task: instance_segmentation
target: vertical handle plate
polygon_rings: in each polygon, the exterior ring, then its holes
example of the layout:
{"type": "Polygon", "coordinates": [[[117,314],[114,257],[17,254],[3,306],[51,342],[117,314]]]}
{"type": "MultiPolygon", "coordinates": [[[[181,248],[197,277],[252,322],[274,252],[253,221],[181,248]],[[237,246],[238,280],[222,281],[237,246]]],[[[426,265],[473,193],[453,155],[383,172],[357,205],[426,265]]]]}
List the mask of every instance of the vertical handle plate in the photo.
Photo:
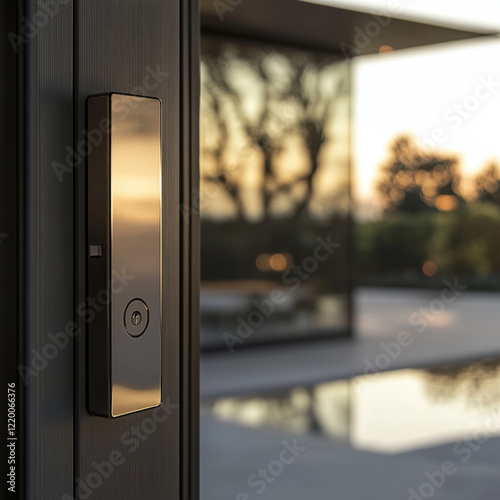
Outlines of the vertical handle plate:
{"type": "Polygon", "coordinates": [[[119,94],[115,93],[89,97],[87,105],[88,169],[88,221],[87,228],[88,298],[95,304],[93,318],[88,318],[88,392],[89,411],[97,415],[115,417],[157,406],[161,403],[161,176],[160,103],[158,99],[119,94]]]}

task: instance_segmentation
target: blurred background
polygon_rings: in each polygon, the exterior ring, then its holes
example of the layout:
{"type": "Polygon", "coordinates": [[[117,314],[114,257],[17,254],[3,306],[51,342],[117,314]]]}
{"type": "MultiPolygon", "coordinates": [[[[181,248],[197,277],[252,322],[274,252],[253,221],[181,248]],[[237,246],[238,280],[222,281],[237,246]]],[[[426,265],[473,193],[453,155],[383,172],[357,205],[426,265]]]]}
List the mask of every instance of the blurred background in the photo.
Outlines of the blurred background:
{"type": "Polygon", "coordinates": [[[500,399],[500,341],[498,333],[498,305],[500,301],[500,53],[500,4],[486,0],[471,2],[434,1],[332,0],[202,1],[200,171],[201,257],[202,290],[201,297],[202,496],[204,500],[267,498],[362,499],[496,499],[500,480],[500,399]]]}
{"type": "Polygon", "coordinates": [[[268,44],[207,36],[202,41],[201,170],[202,307],[202,347],[226,347],[222,332],[236,330],[238,316],[248,316],[256,302],[263,300],[275,289],[283,290],[284,300],[272,305],[276,309],[256,331],[246,339],[249,343],[344,334],[348,331],[349,278],[348,253],[350,205],[349,170],[350,75],[349,65],[337,55],[268,44]],[[329,239],[340,244],[334,258],[325,259],[319,272],[309,272],[311,278],[303,279],[295,268],[313,254],[318,238],[329,239]]]}

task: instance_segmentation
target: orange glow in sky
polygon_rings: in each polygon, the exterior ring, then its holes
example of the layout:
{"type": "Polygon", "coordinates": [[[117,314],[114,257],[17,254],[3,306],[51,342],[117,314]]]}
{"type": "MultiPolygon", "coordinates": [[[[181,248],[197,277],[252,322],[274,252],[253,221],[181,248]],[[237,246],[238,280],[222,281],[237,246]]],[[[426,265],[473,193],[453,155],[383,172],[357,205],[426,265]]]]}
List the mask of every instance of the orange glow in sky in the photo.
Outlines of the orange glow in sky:
{"type": "Polygon", "coordinates": [[[458,155],[461,161],[460,170],[466,180],[492,160],[500,160],[500,70],[497,65],[500,58],[500,42],[497,37],[437,45],[432,47],[402,50],[382,55],[364,56],[354,59],[353,132],[353,160],[354,170],[353,189],[359,217],[376,217],[380,210],[374,198],[374,191],[379,167],[389,155],[388,147],[395,136],[404,133],[410,134],[423,146],[458,155]]]}

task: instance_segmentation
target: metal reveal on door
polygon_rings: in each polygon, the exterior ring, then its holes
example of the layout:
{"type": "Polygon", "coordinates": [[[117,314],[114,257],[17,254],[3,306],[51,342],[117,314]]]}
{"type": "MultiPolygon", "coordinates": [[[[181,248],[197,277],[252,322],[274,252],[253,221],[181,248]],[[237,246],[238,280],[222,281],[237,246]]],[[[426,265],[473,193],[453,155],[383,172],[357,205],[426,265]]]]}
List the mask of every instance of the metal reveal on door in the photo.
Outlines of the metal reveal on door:
{"type": "Polygon", "coordinates": [[[87,285],[87,303],[78,310],[77,314],[84,314],[88,327],[88,401],[90,413],[108,417],[115,417],[157,406],[161,403],[161,173],[160,99],[112,93],[88,97],[87,103],[87,285]]]}

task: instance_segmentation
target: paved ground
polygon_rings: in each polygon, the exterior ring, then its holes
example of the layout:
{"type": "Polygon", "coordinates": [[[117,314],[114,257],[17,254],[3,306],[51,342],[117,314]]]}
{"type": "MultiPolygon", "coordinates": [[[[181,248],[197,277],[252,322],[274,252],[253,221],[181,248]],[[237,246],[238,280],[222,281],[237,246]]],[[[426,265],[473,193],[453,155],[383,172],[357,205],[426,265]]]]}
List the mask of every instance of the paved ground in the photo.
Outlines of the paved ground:
{"type": "MultiPolygon", "coordinates": [[[[202,418],[202,500],[246,500],[258,498],[277,500],[418,500],[423,497],[438,500],[498,500],[500,488],[500,439],[491,438],[468,456],[453,452],[453,443],[400,454],[378,454],[354,449],[344,442],[315,435],[296,435],[280,430],[249,428],[215,420],[210,415],[202,418]],[[285,440],[291,444],[294,438],[307,449],[262,491],[265,483],[248,484],[249,476],[279,458],[285,440]],[[420,496],[410,496],[409,487],[418,492],[422,484],[429,481],[424,475],[440,469],[448,459],[456,466],[442,487],[424,486],[420,496]]],[[[324,341],[316,343],[277,347],[242,349],[234,354],[222,353],[202,356],[202,395],[206,398],[254,393],[347,378],[363,373],[384,352],[380,344],[397,341],[397,333],[407,331],[413,344],[403,347],[385,369],[392,370],[413,367],[426,367],[490,357],[500,357],[500,340],[498,321],[500,314],[500,293],[464,292],[451,303],[443,304],[439,292],[364,289],[357,293],[357,340],[324,341]]]]}
{"type": "Polygon", "coordinates": [[[498,500],[500,487],[500,439],[491,439],[473,453],[467,462],[462,461],[466,456],[453,453],[453,444],[397,455],[384,455],[354,450],[345,443],[312,436],[249,428],[218,422],[206,416],[202,422],[202,500],[247,500],[251,499],[292,500],[419,500],[419,496],[411,497],[410,488],[421,492],[434,500],[498,500]],[[274,482],[253,486],[248,485],[249,478],[260,469],[267,469],[270,464],[272,469],[279,473],[281,467],[271,463],[279,458],[285,441],[292,445],[295,438],[298,447],[306,447],[292,464],[284,466],[281,474],[274,478],[274,482]],[[436,480],[444,483],[439,489],[422,483],[429,483],[425,472],[434,474],[436,480]],[[436,474],[448,460],[453,462],[449,477],[436,474]],[[259,494],[265,484],[266,490],[259,494]]]}
{"type": "Polygon", "coordinates": [[[210,397],[280,389],[301,385],[311,385],[321,382],[349,378],[383,366],[382,370],[392,370],[412,367],[418,368],[470,361],[488,356],[500,356],[500,293],[464,292],[452,303],[446,304],[442,301],[440,292],[375,289],[363,289],[356,294],[356,339],[337,339],[280,346],[256,347],[246,349],[242,347],[232,354],[227,351],[203,354],[201,362],[201,383],[202,397],[210,397]],[[387,359],[380,344],[394,342],[401,331],[409,332],[411,345],[403,346],[399,355],[393,354],[389,364],[385,367],[383,358],[387,359]]]}

